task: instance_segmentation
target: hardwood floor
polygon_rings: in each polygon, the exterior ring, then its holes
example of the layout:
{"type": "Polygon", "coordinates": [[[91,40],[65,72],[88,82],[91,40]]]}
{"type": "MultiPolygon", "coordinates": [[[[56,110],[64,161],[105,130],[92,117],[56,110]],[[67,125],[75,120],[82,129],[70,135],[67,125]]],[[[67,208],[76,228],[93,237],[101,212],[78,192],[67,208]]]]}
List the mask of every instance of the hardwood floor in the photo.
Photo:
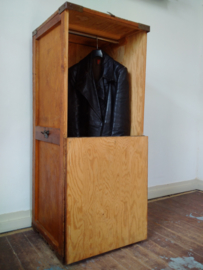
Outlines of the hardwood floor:
{"type": "Polygon", "coordinates": [[[114,270],[125,270],[129,269],[134,270],[145,270],[149,269],[164,270],[173,269],[177,270],[192,269],[203,269],[203,192],[195,191],[194,192],[157,200],[149,201],[148,214],[148,240],[117,250],[68,266],[62,265],[41,237],[31,229],[0,235],[0,270],[60,270],[64,269],[75,270],[114,270]]]}

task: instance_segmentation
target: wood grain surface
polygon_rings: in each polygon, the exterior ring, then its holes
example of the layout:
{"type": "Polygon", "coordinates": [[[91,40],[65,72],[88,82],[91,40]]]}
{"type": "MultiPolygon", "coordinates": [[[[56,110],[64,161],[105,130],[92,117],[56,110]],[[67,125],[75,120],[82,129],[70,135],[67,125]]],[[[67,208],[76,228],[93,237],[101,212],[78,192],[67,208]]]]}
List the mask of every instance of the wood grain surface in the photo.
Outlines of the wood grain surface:
{"type": "Polygon", "coordinates": [[[87,9],[83,9],[83,12],[72,11],[71,9],[70,14],[70,29],[75,31],[92,34],[93,35],[99,36],[116,40],[118,40],[131,33],[135,31],[139,31],[139,24],[121,19],[119,18],[111,17],[110,15],[98,12],[93,10],[87,9]]]}
{"type": "MultiPolygon", "coordinates": [[[[68,50],[69,56],[69,62],[68,60],[69,67],[70,67],[82,60],[85,57],[93,50],[97,47],[95,46],[94,48],[89,46],[78,44],[77,44],[70,42],[69,45],[69,52],[68,50]]],[[[96,42],[95,43],[96,45],[96,42]]]]}
{"type": "Polygon", "coordinates": [[[67,121],[68,58],[68,30],[69,22],[68,11],[65,11],[61,14],[55,14],[40,27],[38,28],[37,33],[33,38],[33,69],[34,125],[34,129],[33,172],[33,227],[41,233],[48,243],[52,245],[62,258],[64,255],[64,202],[65,198],[64,190],[64,186],[66,182],[66,157],[67,121]],[[41,131],[50,130],[49,138],[45,138],[41,131]]]}
{"type": "MultiPolygon", "coordinates": [[[[128,34],[137,31],[144,31],[149,32],[150,28],[149,26],[138,23],[120,18],[116,16],[104,13],[86,8],[81,6],[79,8],[73,8],[73,4],[70,3],[72,6],[65,10],[65,12],[68,12],[70,17],[70,29],[73,30],[82,31],[86,33],[90,33],[103,36],[104,37],[119,39],[128,34]]],[[[53,14],[42,24],[36,29],[39,36],[46,32],[47,28],[49,29],[53,24],[57,22],[57,20],[60,16],[58,10],[53,14]]]]}
{"type": "Polygon", "coordinates": [[[5,270],[9,270],[13,269],[18,270],[24,270],[21,264],[21,263],[15,255],[15,254],[13,251],[12,247],[9,242],[7,238],[6,237],[2,237],[1,239],[0,237],[0,269],[5,270]]]}
{"type": "Polygon", "coordinates": [[[53,29],[45,35],[41,37],[38,41],[38,48],[39,52],[38,67],[39,73],[38,82],[39,112],[38,126],[45,126],[55,128],[60,128],[60,101],[61,79],[61,37],[60,24],[53,29]]]}
{"type": "Polygon", "coordinates": [[[48,20],[43,26],[44,27],[39,27],[37,30],[37,32],[35,38],[38,39],[47,33],[47,32],[52,30],[56,25],[60,23],[61,19],[61,15],[57,13],[57,14],[54,15],[51,19],[52,20],[48,20]]]}
{"type": "Polygon", "coordinates": [[[60,101],[60,163],[59,167],[60,173],[60,177],[58,182],[59,190],[60,190],[58,198],[59,202],[60,214],[60,246],[61,250],[60,254],[61,254],[64,261],[65,257],[65,249],[66,241],[65,243],[66,227],[65,225],[66,221],[65,210],[67,203],[67,199],[65,191],[67,183],[67,138],[68,104],[68,60],[69,62],[68,55],[68,49],[69,41],[68,37],[69,21],[69,11],[64,11],[61,15],[61,74],[61,78],[60,101]]]}
{"type": "Polygon", "coordinates": [[[67,206],[67,248],[66,253],[67,263],[71,263],[92,256],[146,239],[147,235],[147,137],[125,137],[69,138],[67,146],[67,195],[68,199],[67,206]]]}
{"type": "Polygon", "coordinates": [[[38,194],[39,194],[38,201],[38,214],[37,219],[44,228],[54,237],[57,242],[59,242],[60,232],[60,215],[61,213],[59,195],[60,197],[60,191],[58,183],[60,175],[59,159],[60,157],[60,148],[58,145],[47,143],[39,140],[39,178],[38,189],[39,187],[38,194]]]}

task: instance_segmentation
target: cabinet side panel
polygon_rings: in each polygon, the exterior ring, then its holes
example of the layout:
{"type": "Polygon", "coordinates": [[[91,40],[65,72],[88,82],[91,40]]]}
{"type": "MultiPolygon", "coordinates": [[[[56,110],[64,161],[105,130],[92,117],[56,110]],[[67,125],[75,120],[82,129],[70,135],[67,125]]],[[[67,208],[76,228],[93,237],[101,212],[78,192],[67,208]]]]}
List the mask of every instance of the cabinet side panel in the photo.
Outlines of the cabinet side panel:
{"type": "Polygon", "coordinates": [[[143,135],[144,115],[145,86],[146,62],[147,32],[140,32],[126,38],[125,42],[120,46],[112,44],[104,48],[110,56],[114,58],[117,61],[124,65],[128,69],[130,86],[130,98],[131,102],[130,106],[131,110],[131,136],[136,135],[143,135]]]}
{"type": "Polygon", "coordinates": [[[38,44],[39,57],[38,60],[38,68],[39,76],[38,80],[39,96],[39,112],[38,126],[42,126],[56,128],[60,128],[60,105],[61,71],[61,37],[60,24],[39,39],[38,44]]]}
{"type": "Polygon", "coordinates": [[[47,231],[51,234],[55,241],[59,243],[60,239],[59,237],[60,235],[61,211],[60,207],[61,207],[59,199],[60,193],[59,184],[58,182],[60,178],[60,169],[59,165],[60,151],[60,147],[55,144],[46,143],[48,142],[39,141],[39,180],[38,187],[39,191],[38,204],[38,221],[45,229],[47,231]]]}
{"type": "Polygon", "coordinates": [[[68,179],[67,186],[67,223],[66,227],[67,233],[66,239],[67,243],[66,254],[66,259],[67,263],[71,263],[146,239],[147,235],[147,154],[148,150],[147,137],[101,137],[99,138],[72,138],[68,139],[67,170],[68,179]]]}
{"type": "Polygon", "coordinates": [[[64,185],[66,177],[66,156],[67,122],[67,101],[68,61],[68,12],[64,11],[60,16],[56,14],[48,21],[43,25],[34,37],[34,53],[33,58],[34,82],[34,123],[33,180],[33,227],[42,234],[45,239],[54,249],[62,260],[64,257],[64,185]],[[49,131],[48,136],[44,131],[49,131]]]}

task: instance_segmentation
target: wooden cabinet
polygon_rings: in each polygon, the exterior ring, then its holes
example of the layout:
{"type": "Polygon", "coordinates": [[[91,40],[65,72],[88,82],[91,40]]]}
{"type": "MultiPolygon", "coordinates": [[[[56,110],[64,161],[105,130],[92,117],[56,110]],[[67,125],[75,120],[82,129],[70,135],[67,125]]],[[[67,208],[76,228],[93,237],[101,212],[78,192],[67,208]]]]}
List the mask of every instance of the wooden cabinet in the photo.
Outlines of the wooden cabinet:
{"type": "Polygon", "coordinates": [[[150,30],[148,26],[118,18],[66,2],[58,11],[33,32],[33,172],[33,226],[46,240],[54,249],[60,258],[68,264],[124,246],[143,240],[147,238],[147,182],[148,138],[143,135],[145,83],[147,33],[150,30]],[[94,49],[96,44],[96,39],[73,34],[73,31],[116,41],[116,44],[99,39],[99,45],[103,50],[117,61],[127,67],[130,81],[131,119],[131,136],[120,137],[67,138],[68,68],[82,59],[94,49]]]}

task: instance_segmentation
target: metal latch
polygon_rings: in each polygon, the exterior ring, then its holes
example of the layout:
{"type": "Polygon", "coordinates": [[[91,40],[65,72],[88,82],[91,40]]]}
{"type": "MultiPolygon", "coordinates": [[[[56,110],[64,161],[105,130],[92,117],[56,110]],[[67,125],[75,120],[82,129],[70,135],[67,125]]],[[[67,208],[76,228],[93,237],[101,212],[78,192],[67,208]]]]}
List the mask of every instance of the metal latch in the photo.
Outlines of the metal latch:
{"type": "Polygon", "coordinates": [[[44,136],[45,138],[49,138],[48,137],[50,133],[49,130],[43,130],[45,131],[41,132],[44,136]]]}

